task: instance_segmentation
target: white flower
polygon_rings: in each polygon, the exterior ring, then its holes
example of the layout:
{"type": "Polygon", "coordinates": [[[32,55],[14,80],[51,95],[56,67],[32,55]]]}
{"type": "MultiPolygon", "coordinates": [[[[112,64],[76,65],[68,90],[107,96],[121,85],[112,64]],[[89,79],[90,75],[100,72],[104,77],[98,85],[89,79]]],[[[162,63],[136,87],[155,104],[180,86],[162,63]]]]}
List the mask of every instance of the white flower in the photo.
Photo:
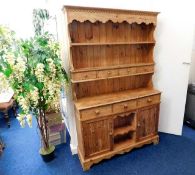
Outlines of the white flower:
{"type": "Polygon", "coordinates": [[[22,114],[18,114],[17,120],[20,122],[26,117],[22,114]]]}
{"type": "Polygon", "coordinates": [[[21,127],[24,128],[25,126],[25,120],[22,120],[20,123],[21,127]]]}
{"type": "Polygon", "coordinates": [[[28,113],[29,111],[29,104],[28,99],[21,96],[19,96],[18,99],[19,104],[25,113],[28,113]]]}
{"type": "Polygon", "coordinates": [[[9,89],[9,83],[6,77],[3,73],[0,72],[0,93],[9,89]]]}
{"type": "Polygon", "coordinates": [[[30,128],[31,126],[32,128],[32,116],[33,115],[29,114],[26,116],[26,120],[30,128]]]}
{"type": "Polygon", "coordinates": [[[24,73],[24,72],[26,69],[26,64],[23,58],[17,58],[16,68],[17,66],[17,68],[20,73],[24,73]]]}
{"type": "Polygon", "coordinates": [[[56,72],[56,67],[53,60],[50,58],[48,59],[47,60],[50,70],[53,74],[54,76],[56,72]]]}
{"type": "Polygon", "coordinates": [[[18,82],[22,83],[21,82],[23,81],[24,73],[26,69],[26,64],[24,59],[22,58],[17,58],[16,64],[13,65],[13,69],[14,77],[17,78],[18,82]]]}
{"type": "Polygon", "coordinates": [[[44,80],[44,67],[45,67],[42,63],[38,63],[35,69],[35,74],[39,82],[43,82],[44,80]]]}
{"type": "Polygon", "coordinates": [[[35,88],[31,91],[30,90],[30,95],[29,93],[30,97],[29,98],[33,101],[35,106],[38,104],[39,96],[38,88],[37,87],[33,87],[35,88]]]}
{"type": "Polygon", "coordinates": [[[23,114],[18,114],[17,120],[18,120],[22,128],[25,127],[25,115],[23,114]]]}
{"type": "Polygon", "coordinates": [[[9,53],[7,56],[7,58],[6,58],[10,66],[13,67],[14,63],[15,63],[15,59],[13,54],[9,53]]]}

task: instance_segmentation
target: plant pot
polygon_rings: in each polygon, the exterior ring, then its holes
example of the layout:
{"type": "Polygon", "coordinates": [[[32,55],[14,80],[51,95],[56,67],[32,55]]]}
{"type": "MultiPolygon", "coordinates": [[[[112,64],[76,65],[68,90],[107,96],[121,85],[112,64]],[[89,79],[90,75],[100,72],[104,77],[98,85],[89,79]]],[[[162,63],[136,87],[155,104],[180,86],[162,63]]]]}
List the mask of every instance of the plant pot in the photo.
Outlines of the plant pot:
{"type": "Polygon", "coordinates": [[[48,162],[52,161],[55,157],[55,148],[52,144],[52,146],[50,146],[48,150],[46,150],[42,148],[39,150],[39,152],[44,162],[48,162]]]}

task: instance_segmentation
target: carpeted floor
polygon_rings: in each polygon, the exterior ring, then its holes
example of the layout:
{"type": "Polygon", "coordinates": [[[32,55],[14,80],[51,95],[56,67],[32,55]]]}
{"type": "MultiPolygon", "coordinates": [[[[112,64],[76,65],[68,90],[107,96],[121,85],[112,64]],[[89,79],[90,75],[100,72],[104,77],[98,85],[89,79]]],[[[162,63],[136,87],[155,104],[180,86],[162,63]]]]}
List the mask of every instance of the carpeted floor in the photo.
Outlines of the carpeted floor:
{"type": "Polygon", "coordinates": [[[0,175],[81,175],[85,174],[92,175],[160,175],[195,175],[195,131],[187,127],[184,127],[183,137],[160,133],[160,144],[156,145],[148,145],[143,148],[134,150],[128,154],[117,156],[109,160],[105,160],[99,164],[95,165],[87,172],[83,172],[79,161],[77,155],[72,156],[70,151],[69,144],[64,144],[56,148],[56,159],[49,163],[44,163],[38,153],[39,146],[39,140],[35,122],[32,129],[28,128],[21,129],[16,119],[12,118],[11,123],[11,129],[7,129],[4,120],[0,119],[0,133],[3,139],[6,144],[6,148],[2,157],[0,157],[0,175]]]}

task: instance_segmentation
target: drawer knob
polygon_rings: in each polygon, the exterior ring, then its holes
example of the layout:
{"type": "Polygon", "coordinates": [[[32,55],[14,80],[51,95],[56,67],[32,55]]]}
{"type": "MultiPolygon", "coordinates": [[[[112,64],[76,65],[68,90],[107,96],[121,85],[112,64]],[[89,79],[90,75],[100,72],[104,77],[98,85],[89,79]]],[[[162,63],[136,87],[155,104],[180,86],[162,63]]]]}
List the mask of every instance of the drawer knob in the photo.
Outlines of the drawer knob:
{"type": "Polygon", "coordinates": [[[125,110],[128,106],[126,103],[124,106],[125,110]]]}
{"type": "Polygon", "coordinates": [[[148,69],[146,68],[144,68],[144,71],[148,71],[148,69]]]}
{"type": "Polygon", "coordinates": [[[97,115],[101,113],[99,112],[101,111],[97,110],[95,112],[97,115]]]}
{"type": "Polygon", "coordinates": [[[112,73],[109,71],[106,73],[109,75],[112,73]]]}
{"type": "Polygon", "coordinates": [[[150,98],[146,100],[148,101],[146,102],[152,102],[152,99],[150,98]]]}
{"type": "Polygon", "coordinates": [[[87,75],[83,76],[86,78],[89,76],[87,75]]]}

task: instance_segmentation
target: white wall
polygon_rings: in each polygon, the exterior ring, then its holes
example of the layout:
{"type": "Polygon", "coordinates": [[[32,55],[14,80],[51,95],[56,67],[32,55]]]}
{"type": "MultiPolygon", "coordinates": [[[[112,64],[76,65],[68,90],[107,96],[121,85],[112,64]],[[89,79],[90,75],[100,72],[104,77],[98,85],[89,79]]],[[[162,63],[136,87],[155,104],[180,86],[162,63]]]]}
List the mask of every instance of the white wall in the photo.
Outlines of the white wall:
{"type": "Polygon", "coordinates": [[[16,34],[18,37],[27,38],[34,35],[34,33],[32,21],[32,13],[34,8],[38,8],[45,7],[45,0],[0,0],[0,24],[5,25],[9,27],[16,32],[16,34]]]}
{"type": "Polygon", "coordinates": [[[195,83],[195,30],[194,28],[194,31],[193,42],[194,40],[193,44],[192,53],[192,57],[190,69],[190,74],[189,83],[195,83]]]}

